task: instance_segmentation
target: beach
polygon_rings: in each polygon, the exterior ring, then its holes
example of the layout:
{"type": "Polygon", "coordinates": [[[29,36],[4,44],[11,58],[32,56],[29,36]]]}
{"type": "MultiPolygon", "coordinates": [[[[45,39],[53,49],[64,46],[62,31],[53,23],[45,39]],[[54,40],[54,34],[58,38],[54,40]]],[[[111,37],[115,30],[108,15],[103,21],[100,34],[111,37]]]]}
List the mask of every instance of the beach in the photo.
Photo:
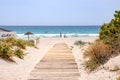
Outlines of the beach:
{"type": "Polygon", "coordinates": [[[115,1],[111,0],[112,1],[101,0],[97,1],[95,0],[89,1],[91,0],[0,0],[1,5],[0,6],[1,13],[0,14],[0,74],[0,80],[120,80],[120,4],[120,0],[115,1]]]}
{"type": "Polygon", "coordinates": [[[26,47],[28,48],[25,50],[26,55],[23,60],[19,59],[15,57],[14,56],[15,63],[13,62],[9,62],[2,59],[0,59],[0,71],[1,75],[0,76],[0,80],[27,80],[30,75],[31,72],[34,68],[39,61],[40,63],[40,61],[53,46],[58,43],[63,43],[67,44],[67,46],[71,49],[75,59],[76,64],[77,63],[80,76],[80,79],[78,80],[102,80],[100,79],[107,80],[115,80],[117,76],[118,76],[116,72],[112,72],[104,70],[105,69],[100,69],[99,71],[91,73],[92,74],[88,74],[85,70],[85,66],[84,68],[83,63],[86,60],[83,57],[83,53],[86,48],[86,47],[85,45],[82,49],[79,47],[74,45],[75,41],[81,40],[87,42],[93,42],[99,37],[83,37],[79,38],[40,38],[40,42],[38,45],[37,43],[38,49],[30,47],[26,47]],[[96,79],[96,76],[100,76],[98,77],[96,79]],[[114,77],[111,77],[112,76],[114,77]]]}
{"type": "Polygon", "coordinates": [[[97,26],[18,26],[20,27],[14,26],[0,26],[2,27],[14,31],[12,32],[16,32],[16,38],[25,39],[23,40],[28,40],[28,35],[25,35],[26,32],[29,31],[34,34],[30,35],[29,34],[30,40],[34,40],[36,45],[36,38],[40,39],[39,42],[39,44],[37,44],[38,49],[30,47],[27,47],[27,49],[25,51],[26,54],[23,60],[15,57],[13,58],[15,61],[15,63],[11,62],[4,61],[3,59],[0,59],[0,63],[1,63],[0,67],[0,71],[2,74],[1,76],[0,74],[0,79],[3,80],[27,80],[31,72],[39,61],[43,58],[46,54],[55,44],[60,43],[65,43],[68,47],[68,48],[72,50],[72,52],[74,55],[76,63],[77,63],[79,54],[76,53],[82,53],[77,50],[77,52],[75,52],[77,47],[74,45],[75,41],[77,41],[81,40],[85,42],[94,42],[94,40],[98,38],[98,31],[100,26],[99,25],[97,26]],[[66,38],[63,37],[66,35],[66,38]]]}
{"type": "Polygon", "coordinates": [[[28,47],[27,50],[25,50],[26,55],[23,60],[16,58],[15,56],[14,59],[16,61],[15,63],[13,62],[4,61],[3,59],[0,59],[0,73],[3,73],[0,76],[0,80],[27,80],[28,77],[30,73],[34,67],[44,56],[47,52],[48,50],[52,48],[54,44],[59,43],[66,43],[69,47],[74,45],[74,42],[78,40],[88,41],[88,42],[90,41],[91,42],[95,40],[97,38],[95,37],[82,37],[84,38],[80,37],[82,38],[42,38],[40,39],[40,43],[38,44],[37,45],[39,49],[35,49],[35,48],[28,47]]]}
{"type": "Polygon", "coordinates": [[[1,27],[6,29],[11,30],[14,32],[16,32],[16,37],[19,38],[27,38],[27,36],[23,34],[25,34],[27,32],[32,32],[33,34],[29,36],[32,38],[37,38],[35,37],[40,38],[60,38],[60,33],[62,38],[63,36],[64,38],[64,34],[65,35],[69,38],[86,37],[97,37],[98,35],[100,26],[98,25],[94,26],[96,25],[91,26],[93,25],[84,26],[85,25],[81,26],[0,26],[1,27]]]}

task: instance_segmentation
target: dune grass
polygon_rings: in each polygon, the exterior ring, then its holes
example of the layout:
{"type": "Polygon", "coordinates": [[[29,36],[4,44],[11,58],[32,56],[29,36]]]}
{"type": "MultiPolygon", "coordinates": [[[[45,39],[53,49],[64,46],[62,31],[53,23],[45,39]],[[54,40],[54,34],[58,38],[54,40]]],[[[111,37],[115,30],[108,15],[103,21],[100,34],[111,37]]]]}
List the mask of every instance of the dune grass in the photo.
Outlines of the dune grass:
{"type": "Polygon", "coordinates": [[[84,42],[80,40],[76,41],[75,41],[74,45],[81,47],[85,45],[86,44],[88,43],[86,42],[84,42]]]}
{"type": "Polygon", "coordinates": [[[29,46],[34,47],[35,46],[33,42],[29,42],[21,39],[17,39],[12,37],[7,37],[9,38],[0,39],[0,57],[6,60],[13,61],[14,61],[13,58],[13,56],[15,56],[21,59],[23,59],[25,54],[24,51],[28,45],[29,46]]]}
{"type": "Polygon", "coordinates": [[[102,64],[103,64],[108,60],[110,55],[111,55],[111,47],[110,46],[105,44],[101,41],[96,41],[92,44],[90,44],[90,45],[86,51],[84,53],[84,58],[88,58],[88,59],[85,63],[86,67],[90,72],[94,70],[102,64]]]}

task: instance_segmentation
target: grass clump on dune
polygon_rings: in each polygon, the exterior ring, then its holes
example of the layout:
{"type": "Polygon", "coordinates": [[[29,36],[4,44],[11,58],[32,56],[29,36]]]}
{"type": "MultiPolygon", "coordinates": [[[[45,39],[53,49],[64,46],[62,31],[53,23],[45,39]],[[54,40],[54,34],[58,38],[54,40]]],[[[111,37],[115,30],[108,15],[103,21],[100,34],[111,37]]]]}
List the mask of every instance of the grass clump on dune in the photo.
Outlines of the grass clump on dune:
{"type": "Polygon", "coordinates": [[[81,47],[87,43],[88,42],[84,42],[80,40],[78,42],[77,40],[74,44],[74,45],[79,46],[81,47]]]}
{"type": "Polygon", "coordinates": [[[25,50],[27,46],[33,46],[34,47],[35,46],[34,43],[26,41],[21,39],[17,39],[12,37],[7,37],[9,38],[0,39],[0,57],[6,60],[13,61],[15,60],[11,59],[14,57],[12,56],[15,56],[21,59],[23,59],[25,54],[24,53],[23,49],[24,50],[25,50]]]}
{"type": "Polygon", "coordinates": [[[103,64],[108,60],[110,55],[111,55],[111,47],[110,46],[105,44],[101,41],[96,41],[92,44],[90,44],[90,45],[86,51],[84,53],[84,58],[87,58],[87,61],[85,63],[86,67],[90,72],[94,70],[102,64],[103,64]]]}

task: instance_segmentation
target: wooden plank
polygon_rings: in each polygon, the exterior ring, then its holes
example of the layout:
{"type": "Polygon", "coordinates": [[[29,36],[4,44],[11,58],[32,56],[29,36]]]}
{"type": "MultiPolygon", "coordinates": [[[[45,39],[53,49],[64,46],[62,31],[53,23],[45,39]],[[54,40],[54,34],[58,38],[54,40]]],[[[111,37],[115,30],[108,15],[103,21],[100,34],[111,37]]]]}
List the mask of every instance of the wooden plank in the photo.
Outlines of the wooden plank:
{"type": "Polygon", "coordinates": [[[55,44],[52,49],[50,49],[44,57],[34,68],[30,74],[28,78],[28,80],[79,80],[79,76],[80,76],[78,69],[78,67],[76,63],[73,55],[72,52],[65,43],[60,43],[62,44],[55,44]]]}

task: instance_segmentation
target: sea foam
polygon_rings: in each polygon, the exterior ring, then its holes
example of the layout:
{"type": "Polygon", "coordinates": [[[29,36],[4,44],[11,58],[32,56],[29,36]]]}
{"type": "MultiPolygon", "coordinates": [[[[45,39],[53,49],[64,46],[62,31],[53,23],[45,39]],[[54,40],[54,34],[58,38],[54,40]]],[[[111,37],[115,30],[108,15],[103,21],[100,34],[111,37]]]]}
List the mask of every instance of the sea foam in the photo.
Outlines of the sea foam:
{"type": "MultiPolygon", "coordinates": [[[[59,38],[60,36],[60,34],[34,34],[29,36],[33,38],[39,38],[37,37],[42,38],[40,37],[45,38],[59,38]]],[[[74,33],[72,34],[62,34],[62,37],[64,37],[64,35],[65,35],[69,38],[76,37],[88,37],[86,36],[91,37],[96,37],[100,35],[98,34],[78,34],[74,33]]],[[[22,38],[26,38],[27,36],[28,35],[21,34],[17,34],[17,37],[22,38]]]]}

